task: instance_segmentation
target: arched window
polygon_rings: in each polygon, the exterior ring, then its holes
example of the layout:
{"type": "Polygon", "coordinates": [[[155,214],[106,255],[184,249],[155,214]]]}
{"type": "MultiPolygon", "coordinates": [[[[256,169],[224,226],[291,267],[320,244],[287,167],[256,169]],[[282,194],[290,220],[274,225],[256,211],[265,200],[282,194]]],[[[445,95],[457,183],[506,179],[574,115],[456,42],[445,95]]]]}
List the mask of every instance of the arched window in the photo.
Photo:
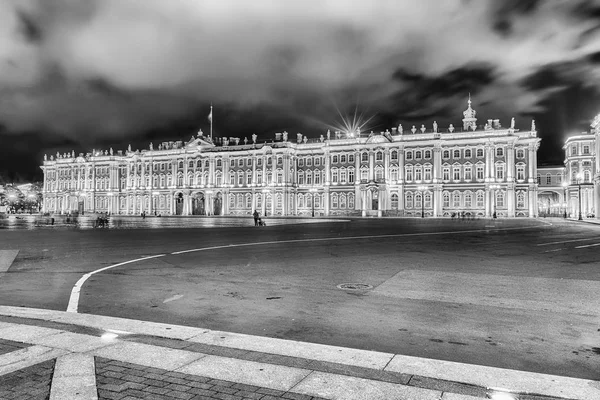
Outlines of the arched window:
{"type": "Polygon", "coordinates": [[[193,176],[190,172],[190,174],[188,174],[188,186],[193,186],[193,176]]]}
{"type": "Polygon", "coordinates": [[[332,183],[337,183],[338,181],[338,170],[337,168],[333,168],[331,172],[332,176],[332,183]]]}
{"type": "Polygon", "coordinates": [[[342,193],[340,196],[339,203],[339,208],[344,209],[346,208],[346,194],[342,193]]]}
{"type": "Polygon", "coordinates": [[[408,209],[412,209],[413,207],[413,193],[411,192],[406,192],[405,197],[405,207],[408,209]]]}
{"type": "Polygon", "coordinates": [[[333,193],[331,196],[332,208],[338,208],[338,195],[337,193],[333,193]]]}
{"type": "Polygon", "coordinates": [[[346,168],[341,168],[340,171],[340,182],[345,183],[346,183],[347,179],[347,173],[346,168]]]}
{"type": "Polygon", "coordinates": [[[472,192],[468,191],[466,191],[464,195],[464,204],[465,208],[472,208],[472,192]]]}
{"type": "Polygon", "coordinates": [[[230,194],[229,197],[229,207],[230,209],[234,209],[235,207],[235,194],[230,194]]]}
{"type": "Polygon", "coordinates": [[[380,166],[378,166],[375,170],[375,178],[377,182],[383,181],[383,177],[384,171],[382,167],[380,166]]]}
{"type": "Polygon", "coordinates": [[[452,204],[453,208],[459,208],[461,205],[461,196],[460,192],[456,191],[454,191],[452,197],[452,204]]]}
{"type": "Polygon", "coordinates": [[[412,165],[408,165],[406,166],[405,167],[405,180],[409,182],[413,181],[413,169],[412,165]]]}
{"type": "Polygon", "coordinates": [[[484,150],[481,148],[477,148],[476,153],[476,157],[481,158],[485,157],[484,156],[484,150]]]}
{"type": "Polygon", "coordinates": [[[182,187],[183,185],[183,174],[178,174],[177,179],[177,183],[178,187],[182,187]]]}
{"type": "Polygon", "coordinates": [[[304,180],[304,171],[300,171],[302,170],[298,171],[298,184],[303,185],[305,181],[304,180]]]}
{"type": "Polygon", "coordinates": [[[421,159],[422,157],[422,151],[418,151],[420,150],[416,151],[415,152],[415,159],[421,159]]]}
{"type": "Polygon", "coordinates": [[[316,185],[320,185],[321,183],[321,172],[318,170],[316,170],[314,174],[314,184],[316,185]]]}
{"type": "Polygon", "coordinates": [[[229,174],[229,183],[232,185],[236,184],[235,183],[235,172],[231,171],[229,174]]]}
{"type": "Polygon", "coordinates": [[[422,208],[422,194],[421,192],[417,192],[414,196],[415,204],[414,203],[415,208],[420,209],[422,208]]]}
{"type": "Polygon", "coordinates": [[[249,209],[252,207],[252,197],[250,193],[249,193],[245,195],[246,204],[246,208],[249,209]]]}
{"type": "Polygon", "coordinates": [[[450,206],[450,194],[447,192],[443,192],[443,208],[449,208],[450,206]]]}
{"type": "Polygon", "coordinates": [[[485,196],[483,191],[478,191],[476,194],[476,206],[479,210],[480,209],[484,208],[484,200],[485,196]]]}
{"type": "Polygon", "coordinates": [[[361,161],[364,162],[368,162],[369,160],[369,156],[367,152],[363,152],[361,155],[361,161]]]}
{"type": "Polygon", "coordinates": [[[505,195],[503,191],[499,190],[497,190],[496,193],[496,206],[499,208],[503,208],[505,205],[504,198],[505,200],[505,195]]]}
{"type": "Polygon", "coordinates": [[[188,167],[189,169],[193,169],[194,165],[194,162],[193,161],[189,161],[188,163],[188,167]]]}
{"type": "Polygon", "coordinates": [[[525,194],[523,191],[519,191],[518,193],[517,191],[517,205],[516,205],[518,209],[521,209],[526,207],[525,198],[525,194]]]}
{"type": "Polygon", "coordinates": [[[308,170],[310,171],[306,171],[306,184],[308,185],[312,185],[313,183],[313,175],[312,171],[308,170]]]}
{"type": "Polygon", "coordinates": [[[457,158],[456,159],[460,158],[460,150],[456,149],[454,150],[453,151],[453,158],[457,158]]]}
{"type": "Polygon", "coordinates": [[[398,159],[398,152],[395,150],[394,149],[391,153],[391,160],[393,161],[397,161],[398,159]]]}
{"type": "Polygon", "coordinates": [[[354,193],[350,193],[348,197],[348,208],[353,209],[354,209],[355,205],[355,200],[354,193]]]}
{"type": "Polygon", "coordinates": [[[222,186],[222,176],[220,171],[219,170],[216,174],[216,186],[222,186]]]}
{"type": "Polygon", "coordinates": [[[398,210],[399,202],[398,195],[395,193],[394,192],[391,196],[391,209],[394,210],[398,210]]]}
{"type": "Polygon", "coordinates": [[[183,161],[179,161],[178,166],[179,169],[183,169],[183,161]]]}
{"type": "Polygon", "coordinates": [[[431,152],[430,150],[426,150],[424,153],[424,158],[427,159],[431,159],[431,152]]]}
{"type": "Polygon", "coordinates": [[[432,200],[432,196],[431,192],[427,191],[429,192],[425,192],[424,197],[425,205],[424,203],[424,208],[429,209],[433,208],[432,207],[431,200],[432,200]]]}
{"type": "Polygon", "coordinates": [[[584,182],[589,183],[591,178],[591,174],[589,170],[585,170],[584,173],[584,182]]]}
{"type": "Polygon", "coordinates": [[[243,195],[241,194],[237,194],[237,208],[242,208],[243,206],[243,195]]]}
{"type": "Polygon", "coordinates": [[[383,161],[383,152],[379,151],[377,151],[376,154],[376,161],[383,161]]]}
{"type": "Polygon", "coordinates": [[[472,150],[470,148],[466,148],[464,151],[464,158],[471,158],[472,156],[472,150]]]}
{"type": "Polygon", "coordinates": [[[298,194],[298,208],[304,208],[305,204],[304,200],[304,196],[302,194],[298,194]]]}

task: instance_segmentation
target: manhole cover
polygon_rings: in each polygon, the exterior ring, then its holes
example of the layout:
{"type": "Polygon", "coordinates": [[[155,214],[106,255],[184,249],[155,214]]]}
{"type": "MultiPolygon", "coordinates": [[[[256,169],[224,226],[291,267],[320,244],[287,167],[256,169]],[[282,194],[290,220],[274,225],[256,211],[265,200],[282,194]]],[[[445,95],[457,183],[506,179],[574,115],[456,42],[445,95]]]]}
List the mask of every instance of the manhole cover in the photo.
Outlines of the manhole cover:
{"type": "Polygon", "coordinates": [[[373,288],[373,286],[371,285],[359,283],[345,283],[343,284],[337,285],[337,288],[345,290],[369,290],[373,288]]]}

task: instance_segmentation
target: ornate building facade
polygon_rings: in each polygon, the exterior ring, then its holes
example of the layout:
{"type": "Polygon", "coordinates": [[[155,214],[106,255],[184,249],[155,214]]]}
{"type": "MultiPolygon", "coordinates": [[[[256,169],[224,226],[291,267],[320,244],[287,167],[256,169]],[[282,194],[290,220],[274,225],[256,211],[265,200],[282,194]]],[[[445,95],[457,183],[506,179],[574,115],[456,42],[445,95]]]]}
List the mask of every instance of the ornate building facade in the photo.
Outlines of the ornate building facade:
{"type": "Polygon", "coordinates": [[[53,213],[82,212],[105,212],[124,215],[138,215],[143,212],[149,215],[249,215],[256,209],[263,215],[430,216],[440,217],[462,214],[478,216],[534,217],[537,213],[537,152],[540,142],[533,121],[531,130],[521,131],[514,128],[514,118],[508,128],[501,127],[499,120],[489,120],[482,126],[477,125],[476,113],[469,98],[467,110],[463,112],[462,129],[455,129],[452,124],[442,132],[434,121],[432,129],[414,127],[406,131],[400,126],[384,132],[366,134],[359,132],[329,132],[318,139],[309,139],[299,134],[291,141],[286,132],[279,134],[269,143],[257,143],[256,134],[251,139],[225,138],[218,145],[201,134],[187,142],[166,142],[143,151],[95,151],[77,156],[73,153],[46,157],[42,167],[44,174],[44,211],[53,213]]]}
{"type": "Polygon", "coordinates": [[[582,218],[600,218],[598,211],[600,207],[600,113],[592,122],[590,131],[568,137],[563,147],[565,153],[564,166],[538,167],[539,199],[539,205],[540,213],[556,214],[560,209],[560,213],[577,219],[581,213],[582,218]]]}

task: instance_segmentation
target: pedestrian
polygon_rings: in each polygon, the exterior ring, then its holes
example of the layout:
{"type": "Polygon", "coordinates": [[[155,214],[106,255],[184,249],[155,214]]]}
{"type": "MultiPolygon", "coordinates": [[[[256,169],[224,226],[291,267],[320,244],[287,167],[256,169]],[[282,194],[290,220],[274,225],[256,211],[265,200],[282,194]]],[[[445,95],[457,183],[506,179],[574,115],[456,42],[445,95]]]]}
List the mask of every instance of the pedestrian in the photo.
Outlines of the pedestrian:
{"type": "Polygon", "coordinates": [[[255,210],[253,214],[255,225],[255,226],[259,226],[259,214],[257,210],[255,210]]]}

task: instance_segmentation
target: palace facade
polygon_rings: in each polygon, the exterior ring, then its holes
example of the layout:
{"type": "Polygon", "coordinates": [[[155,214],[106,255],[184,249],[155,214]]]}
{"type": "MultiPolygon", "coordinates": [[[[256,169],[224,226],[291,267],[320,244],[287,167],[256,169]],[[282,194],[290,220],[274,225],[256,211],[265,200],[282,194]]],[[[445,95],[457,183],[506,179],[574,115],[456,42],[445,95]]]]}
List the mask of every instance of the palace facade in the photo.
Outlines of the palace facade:
{"type": "Polygon", "coordinates": [[[462,128],[439,129],[435,121],[431,130],[423,126],[406,130],[400,126],[379,133],[329,132],[315,140],[298,134],[292,141],[284,131],[268,143],[258,143],[256,134],[251,139],[225,138],[216,143],[201,133],[187,142],[165,142],[143,151],[96,151],[86,154],[59,154],[44,159],[43,211],[53,213],[81,212],[107,212],[111,214],[138,215],[143,212],[149,215],[249,215],[256,209],[263,215],[302,216],[448,216],[459,213],[475,216],[533,217],[537,215],[537,152],[540,142],[533,121],[530,131],[515,130],[513,118],[508,128],[502,127],[499,120],[488,120],[483,126],[479,125],[469,98],[468,107],[463,113],[462,128]]]}

